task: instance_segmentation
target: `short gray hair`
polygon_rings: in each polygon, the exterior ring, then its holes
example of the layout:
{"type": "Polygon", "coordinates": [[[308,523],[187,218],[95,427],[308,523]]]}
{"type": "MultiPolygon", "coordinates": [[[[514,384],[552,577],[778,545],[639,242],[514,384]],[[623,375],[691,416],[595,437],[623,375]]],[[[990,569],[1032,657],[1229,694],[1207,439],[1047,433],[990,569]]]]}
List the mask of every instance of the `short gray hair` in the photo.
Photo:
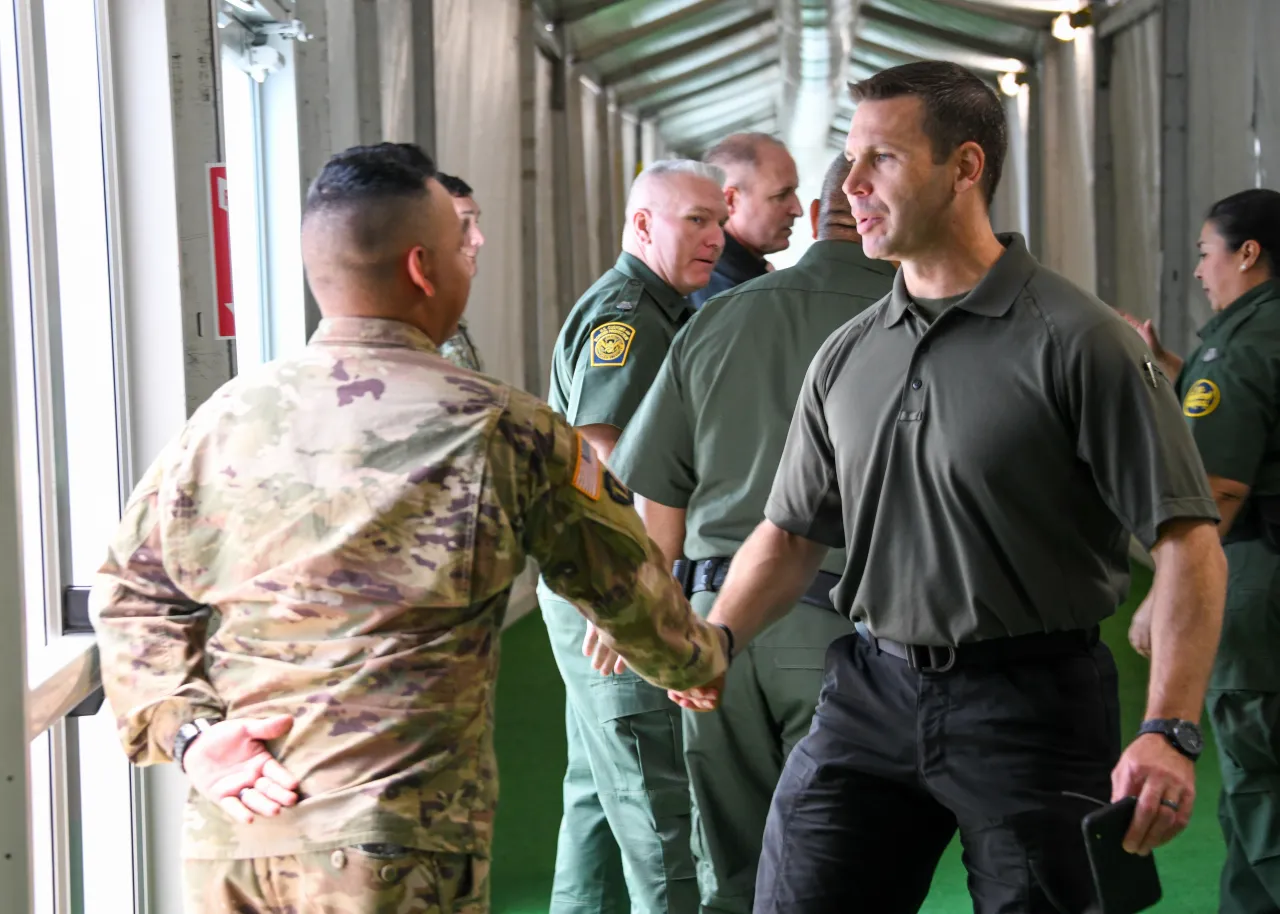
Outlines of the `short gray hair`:
{"type": "Polygon", "coordinates": [[[787,146],[783,141],[771,135],[761,132],[744,132],[727,136],[705,153],[702,160],[721,166],[744,165],[753,167],[758,164],[760,148],[770,146],[787,151],[787,146]]]}
{"type": "Polygon", "coordinates": [[[711,180],[723,187],[726,177],[724,170],[717,165],[690,159],[668,159],[654,162],[645,168],[637,177],[637,181],[648,176],[655,176],[667,174],[689,174],[711,180]]]}
{"type": "Polygon", "coordinates": [[[635,210],[634,202],[637,198],[640,188],[651,181],[678,175],[688,175],[709,180],[715,183],[718,187],[723,188],[726,180],[726,173],[718,166],[690,159],[668,159],[654,162],[643,169],[633,182],[629,194],[626,209],[626,216],[629,221],[635,210]]]}

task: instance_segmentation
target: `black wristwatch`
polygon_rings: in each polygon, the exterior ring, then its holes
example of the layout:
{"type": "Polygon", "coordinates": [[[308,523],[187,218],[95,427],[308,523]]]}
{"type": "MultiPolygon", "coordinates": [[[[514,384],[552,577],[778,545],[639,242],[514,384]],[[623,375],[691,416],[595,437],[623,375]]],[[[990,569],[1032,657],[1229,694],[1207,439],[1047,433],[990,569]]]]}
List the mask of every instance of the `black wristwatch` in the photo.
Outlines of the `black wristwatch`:
{"type": "Polygon", "coordinates": [[[1193,761],[1198,759],[1203,750],[1203,738],[1200,729],[1195,723],[1180,719],[1172,718],[1170,719],[1152,719],[1143,722],[1139,731],[1140,735],[1154,733],[1164,736],[1175,749],[1193,761]]]}
{"type": "Polygon", "coordinates": [[[735,640],[733,632],[728,626],[723,623],[712,623],[725,632],[727,639],[726,659],[731,662],[734,654],[735,640]]]}
{"type": "Polygon", "coordinates": [[[178,730],[174,740],[172,756],[179,768],[185,772],[183,760],[187,751],[196,738],[214,725],[217,721],[205,718],[199,718],[193,721],[183,724],[178,730]]]}

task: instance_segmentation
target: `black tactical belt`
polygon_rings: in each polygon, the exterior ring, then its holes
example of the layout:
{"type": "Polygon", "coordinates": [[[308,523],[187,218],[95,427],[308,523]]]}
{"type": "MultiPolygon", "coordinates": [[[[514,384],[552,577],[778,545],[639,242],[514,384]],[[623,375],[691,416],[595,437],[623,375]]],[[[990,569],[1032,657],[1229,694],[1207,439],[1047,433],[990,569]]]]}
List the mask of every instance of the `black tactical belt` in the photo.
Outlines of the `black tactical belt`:
{"type": "MultiPolygon", "coordinates": [[[[687,597],[699,592],[717,592],[722,588],[728,573],[731,557],[716,557],[695,562],[685,559],[679,559],[673,565],[672,573],[681,584],[687,597]]],[[[808,587],[800,602],[828,609],[835,609],[830,597],[830,592],[840,582],[840,576],[821,570],[808,587]]]]}
{"type": "Polygon", "coordinates": [[[906,661],[911,669],[923,672],[946,672],[958,665],[995,665],[1053,658],[1079,653],[1092,647],[1100,641],[1100,630],[1098,626],[1087,629],[999,638],[963,644],[955,647],[941,646],[911,645],[872,635],[864,623],[858,622],[855,627],[860,637],[876,650],[906,661]]]}

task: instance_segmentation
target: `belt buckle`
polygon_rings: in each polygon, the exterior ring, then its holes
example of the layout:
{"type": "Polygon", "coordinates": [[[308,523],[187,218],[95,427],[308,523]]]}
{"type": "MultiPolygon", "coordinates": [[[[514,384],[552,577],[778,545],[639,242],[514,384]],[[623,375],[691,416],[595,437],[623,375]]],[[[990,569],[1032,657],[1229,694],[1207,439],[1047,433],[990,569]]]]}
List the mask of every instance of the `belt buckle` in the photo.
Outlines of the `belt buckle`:
{"type": "Polygon", "coordinates": [[[944,673],[954,668],[957,654],[953,646],[912,645],[907,650],[907,660],[910,668],[915,671],[944,673]],[[938,659],[941,655],[946,657],[945,663],[939,665],[938,659]],[[921,662],[921,657],[925,658],[925,662],[921,662]]]}

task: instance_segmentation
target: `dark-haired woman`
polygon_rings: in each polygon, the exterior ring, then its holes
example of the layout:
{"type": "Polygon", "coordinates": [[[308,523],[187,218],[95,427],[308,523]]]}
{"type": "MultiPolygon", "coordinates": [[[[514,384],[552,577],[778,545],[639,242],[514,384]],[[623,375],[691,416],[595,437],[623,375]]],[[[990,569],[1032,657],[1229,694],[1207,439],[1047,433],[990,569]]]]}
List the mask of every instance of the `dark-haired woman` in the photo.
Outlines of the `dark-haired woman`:
{"type": "MultiPolygon", "coordinates": [[[[1199,263],[1195,272],[1216,314],[1199,332],[1202,343],[1185,362],[1163,348],[1149,323],[1136,325],[1169,377],[1176,377],[1184,414],[1198,444],[1222,518],[1221,531],[1229,565],[1228,593],[1221,642],[1206,701],[1208,714],[1217,736],[1223,783],[1219,814],[1228,852],[1221,879],[1220,914],[1274,914],[1280,910],[1280,192],[1259,189],[1246,191],[1221,200],[1211,208],[1198,240],[1199,263]]],[[[1129,634],[1137,650],[1149,652],[1149,622],[1141,609],[1129,634]]]]}

